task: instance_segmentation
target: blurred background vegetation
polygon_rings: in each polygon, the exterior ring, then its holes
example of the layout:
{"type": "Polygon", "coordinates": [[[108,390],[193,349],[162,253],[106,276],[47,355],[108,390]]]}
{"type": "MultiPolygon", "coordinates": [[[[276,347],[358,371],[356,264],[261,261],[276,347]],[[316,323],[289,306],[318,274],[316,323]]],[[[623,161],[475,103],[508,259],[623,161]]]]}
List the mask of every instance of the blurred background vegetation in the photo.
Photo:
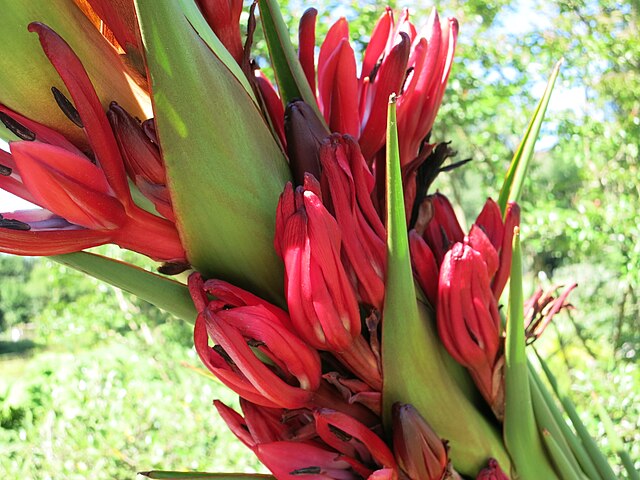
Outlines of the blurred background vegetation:
{"type": "MultiPolygon", "coordinates": [[[[589,429],[620,470],[595,405],[603,406],[638,467],[640,455],[640,378],[637,365],[640,342],[640,184],[639,161],[640,115],[640,4],[590,0],[512,1],[444,0],[437,5],[442,16],[457,16],[461,26],[457,56],[432,141],[451,141],[459,159],[472,158],[471,164],[441,176],[435,186],[455,201],[469,223],[474,219],[487,196],[494,196],[555,60],[566,58],[523,197],[523,240],[528,261],[529,289],[577,281],[580,287],[569,297],[574,308],[558,316],[536,345],[571,395],[589,429]]],[[[234,404],[234,397],[200,369],[191,341],[191,326],[170,317],[135,298],[46,259],[26,259],[0,255],[0,472],[3,478],[39,479],[134,478],[137,470],[161,469],[254,471],[260,467],[226,429],[210,404],[214,397],[234,404]]],[[[330,19],[347,15],[358,46],[364,46],[382,7],[371,1],[348,2],[314,1],[320,12],[319,37],[328,27],[330,19]]],[[[298,0],[282,2],[294,36],[304,5],[298,0]]],[[[416,24],[425,21],[429,12],[425,5],[411,6],[416,24]]],[[[266,48],[258,31],[256,47],[263,68],[266,48]]],[[[110,254],[124,255],[116,249],[107,247],[110,254]]]]}

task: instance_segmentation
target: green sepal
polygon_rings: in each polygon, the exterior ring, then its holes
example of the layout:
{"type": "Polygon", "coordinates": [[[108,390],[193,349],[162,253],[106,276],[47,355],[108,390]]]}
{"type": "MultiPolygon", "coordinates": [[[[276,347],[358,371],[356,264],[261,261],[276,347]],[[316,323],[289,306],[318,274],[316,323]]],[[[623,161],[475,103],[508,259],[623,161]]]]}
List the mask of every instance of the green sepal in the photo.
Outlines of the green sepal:
{"type": "Polygon", "coordinates": [[[519,198],[528,167],[534,153],[534,149],[553,89],[563,60],[562,59],[555,64],[542,97],[539,102],[532,118],[518,148],[513,157],[509,168],[506,175],[499,195],[498,204],[504,216],[508,202],[517,202],[519,198]]]}
{"type": "Polygon", "coordinates": [[[289,31],[281,13],[277,0],[258,0],[260,12],[260,17],[268,47],[273,69],[281,98],[285,106],[294,99],[301,99],[314,109],[319,119],[324,123],[324,119],[318,108],[314,93],[310,87],[289,36],[289,31]]]}
{"type": "Polygon", "coordinates": [[[136,0],[136,6],[152,88],[156,126],[167,170],[168,181],[180,236],[191,264],[206,277],[222,278],[279,304],[283,303],[283,267],[273,248],[276,209],[279,196],[290,176],[287,162],[271,133],[250,93],[225,59],[220,57],[200,36],[197,26],[200,13],[186,6],[186,2],[157,2],[153,0],[136,0]]]}
{"type": "Polygon", "coordinates": [[[383,421],[387,433],[391,432],[391,407],[396,402],[413,404],[438,435],[449,442],[450,456],[458,472],[473,476],[485,465],[488,458],[496,458],[502,467],[509,471],[510,462],[498,433],[485,417],[477,410],[468,393],[468,376],[462,367],[453,361],[438,339],[432,310],[424,304],[417,301],[410,261],[397,138],[395,104],[390,103],[387,140],[387,273],[382,328],[382,359],[384,379],[382,395],[383,421]]]}
{"type": "Polygon", "coordinates": [[[206,480],[210,479],[227,480],[274,479],[276,478],[270,475],[256,474],[228,473],[185,472],[171,471],[150,471],[146,472],[139,472],[138,474],[152,479],[173,480],[206,480]]]}
{"type": "Polygon", "coordinates": [[[605,480],[615,480],[616,476],[604,455],[603,455],[594,439],[591,436],[579,416],[572,402],[569,397],[560,391],[557,381],[547,365],[539,355],[538,357],[540,365],[555,393],[559,399],[574,428],[584,447],[599,473],[601,478],[605,480]]]}
{"type": "Polygon", "coordinates": [[[509,299],[509,313],[506,324],[505,357],[505,393],[504,442],[515,466],[517,477],[526,480],[551,479],[558,478],[550,464],[543,447],[538,431],[532,403],[525,346],[522,276],[522,257],[519,231],[514,232],[509,299]]]}
{"type": "MultiPolygon", "coordinates": [[[[29,118],[59,131],[78,145],[86,144],[86,134],[68,119],[57,105],[51,92],[51,87],[55,86],[69,98],[71,98],[58,74],[44,54],[37,35],[27,31],[28,24],[35,21],[43,22],[58,33],[71,47],[82,62],[90,77],[105,110],[111,101],[116,101],[132,115],[144,119],[151,113],[146,93],[126,75],[124,66],[117,53],[72,0],[30,0],[26,1],[0,0],[0,44],[5,45],[0,62],[0,103],[29,118]]],[[[15,140],[14,136],[0,123],[0,139],[15,140]]]]}
{"type": "Polygon", "coordinates": [[[116,260],[99,255],[85,252],[78,252],[48,257],[53,260],[87,274],[137,296],[142,299],[175,316],[191,323],[195,321],[197,313],[186,286],[178,282],[135,266],[116,260]]]}

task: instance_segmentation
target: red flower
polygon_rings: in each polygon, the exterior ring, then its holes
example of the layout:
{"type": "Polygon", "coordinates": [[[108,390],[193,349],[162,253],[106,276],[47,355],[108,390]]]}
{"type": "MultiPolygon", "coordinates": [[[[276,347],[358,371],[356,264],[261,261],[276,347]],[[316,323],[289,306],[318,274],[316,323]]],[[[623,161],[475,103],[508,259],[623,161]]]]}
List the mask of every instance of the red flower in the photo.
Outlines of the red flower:
{"type": "Polygon", "coordinates": [[[382,311],[384,295],[384,281],[386,273],[386,231],[373,205],[371,197],[374,186],[374,178],[361,153],[358,145],[351,137],[334,134],[324,142],[320,150],[320,159],[322,167],[322,184],[324,197],[336,219],[342,233],[342,242],[347,263],[352,270],[356,288],[362,301],[382,311]]]}
{"type": "Polygon", "coordinates": [[[468,368],[480,391],[489,404],[501,411],[502,384],[498,362],[501,357],[501,321],[496,300],[491,290],[489,273],[482,255],[470,246],[457,242],[446,255],[440,270],[437,312],[437,323],[440,339],[447,350],[457,362],[468,368]]]}
{"type": "Polygon", "coordinates": [[[218,288],[210,289],[210,293],[223,292],[222,298],[208,302],[201,278],[197,273],[190,277],[190,289],[195,304],[199,311],[194,330],[194,343],[201,360],[223,383],[247,400],[260,405],[277,408],[299,408],[307,405],[320,385],[320,360],[317,352],[302,341],[290,329],[290,324],[280,320],[287,315],[273,306],[267,306],[251,294],[240,294],[232,287],[218,281],[218,288]],[[270,365],[265,364],[251,347],[268,359],[270,365]],[[208,337],[217,345],[213,348],[209,348],[208,337]],[[231,295],[224,295],[225,286],[231,295]]]}
{"type": "Polygon", "coordinates": [[[0,187],[44,208],[44,211],[3,214],[0,231],[0,251],[24,255],[51,255],[71,252],[106,243],[113,243],[160,260],[184,261],[185,255],[173,222],[151,214],[136,206],[131,197],[118,146],[101,105],[84,68],[69,46],[54,32],[44,25],[33,22],[28,29],[38,34],[44,51],[60,75],[71,94],[75,107],[60,91],[53,91],[59,105],[72,121],[85,130],[92,151],[90,158],[59,134],[0,105],[3,121],[25,141],[10,143],[11,155],[2,152],[0,163],[10,168],[10,176],[0,176],[0,187]]]}
{"type": "Polygon", "coordinates": [[[451,468],[448,456],[447,442],[442,440],[431,428],[413,406],[395,403],[393,407],[393,445],[396,458],[401,468],[411,480],[441,480],[451,477],[451,468]]]}
{"type": "Polygon", "coordinates": [[[487,467],[481,470],[477,476],[475,480],[510,480],[509,476],[504,473],[495,459],[490,459],[487,467]]]}
{"type": "Polygon", "coordinates": [[[336,221],[322,204],[318,183],[312,176],[306,176],[304,187],[298,187],[295,192],[289,182],[280,198],[276,216],[275,248],[285,264],[285,290],[291,319],[296,332],[311,345],[319,349],[340,352],[348,349],[354,338],[359,335],[361,326],[359,309],[355,294],[341,260],[341,233],[336,221]]]}

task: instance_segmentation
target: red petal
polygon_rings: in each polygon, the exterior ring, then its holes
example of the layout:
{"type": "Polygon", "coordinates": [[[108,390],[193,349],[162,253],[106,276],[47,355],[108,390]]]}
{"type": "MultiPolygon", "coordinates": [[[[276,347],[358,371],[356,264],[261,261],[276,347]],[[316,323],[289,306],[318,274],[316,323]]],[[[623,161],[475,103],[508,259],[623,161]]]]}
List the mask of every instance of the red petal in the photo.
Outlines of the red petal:
{"type": "MultiPolygon", "coordinates": [[[[17,255],[42,256],[65,254],[79,251],[111,242],[111,232],[81,229],[77,230],[24,231],[14,230],[0,227],[0,252],[17,255]]],[[[7,214],[7,218],[11,218],[11,214],[7,214]]]]}
{"type": "Polygon", "coordinates": [[[500,209],[496,202],[489,198],[488,198],[482,210],[476,219],[475,224],[482,228],[484,232],[490,240],[496,251],[499,251],[502,246],[502,240],[504,232],[504,228],[500,209]]]}
{"type": "Polygon", "coordinates": [[[312,92],[315,94],[316,90],[315,67],[315,27],[317,12],[316,8],[309,8],[304,13],[301,18],[299,26],[299,48],[298,57],[312,92]]]}
{"type": "Polygon", "coordinates": [[[365,107],[361,114],[362,130],[359,141],[364,157],[368,159],[380,149],[384,144],[386,132],[386,113],[390,95],[394,93],[399,94],[405,78],[410,49],[410,40],[406,34],[402,34],[399,41],[391,50],[382,63],[373,82],[369,82],[366,96],[363,100],[365,103],[365,107]]]}
{"type": "Polygon", "coordinates": [[[41,205],[75,224],[94,229],[112,229],[122,225],[125,220],[124,210],[118,200],[111,196],[111,190],[105,179],[102,171],[88,160],[58,147],[37,142],[18,142],[11,145],[13,156],[24,184],[41,205]]]}
{"type": "Polygon", "coordinates": [[[90,145],[108,181],[116,195],[127,209],[132,203],[129,188],[119,150],[105,113],[102,108],[100,101],[81,62],[66,42],[56,33],[47,26],[37,22],[29,24],[29,31],[38,33],[44,52],[49,59],[67,87],[84,125],[90,145]]]}
{"type": "Polygon", "coordinates": [[[385,11],[381,16],[375,26],[364,54],[362,65],[361,79],[369,77],[375,66],[390,42],[393,40],[393,26],[394,22],[392,9],[387,6],[385,11]]]}

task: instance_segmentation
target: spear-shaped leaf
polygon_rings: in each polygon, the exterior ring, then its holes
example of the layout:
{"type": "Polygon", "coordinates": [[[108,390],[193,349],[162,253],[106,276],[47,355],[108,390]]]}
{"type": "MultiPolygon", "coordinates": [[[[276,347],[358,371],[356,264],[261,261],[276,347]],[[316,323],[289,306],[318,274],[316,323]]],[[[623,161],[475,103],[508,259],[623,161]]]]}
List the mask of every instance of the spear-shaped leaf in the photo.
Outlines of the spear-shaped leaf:
{"type": "Polygon", "coordinates": [[[542,396],[547,407],[554,418],[556,423],[562,432],[563,437],[569,446],[583,471],[590,480],[599,480],[601,477],[595,467],[590,457],[584,448],[580,440],[567,424],[563,415],[547,388],[541,380],[537,373],[529,361],[529,367],[530,377],[536,385],[538,391],[542,396]]]}
{"type": "Polygon", "coordinates": [[[559,473],[560,478],[563,480],[582,480],[583,478],[581,471],[576,471],[573,465],[565,454],[564,450],[560,446],[556,440],[549,431],[542,429],[542,437],[546,448],[553,461],[556,469],[559,473]]]}
{"type": "Polygon", "coordinates": [[[389,107],[387,137],[387,255],[388,261],[382,331],[383,395],[383,420],[387,433],[391,427],[391,407],[396,402],[413,405],[439,436],[447,440],[458,472],[475,476],[490,457],[496,458],[502,467],[509,470],[510,460],[495,429],[477,409],[466,393],[469,379],[464,369],[449,356],[438,339],[432,310],[417,301],[410,261],[397,137],[395,101],[393,96],[389,107]]]}
{"type": "Polygon", "coordinates": [[[195,321],[197,313],[186,286],[173,280],[147,271],[129,264],[102,256],[85,252],[79,252],[49,257],[55,261],[73,268],[135,295],[144,300],[174,315],[191,323],[195,321]]]}
{"type": "Polygon", "coordinates": [[[517,202],[521,191],[528,166],[533,156],[535,144],[539,134],[541,126],[551,95],[557,77],[563,60],[562,59],[556,63],[553,69],[544,92],[518,148],[512,160],[500,192],[498,203],[504,215],[508,201],[513,201],[517,202]]]}
{"type": "Polygon", "coordinates": [[[289,36],[289,31],[281,13],[277,0],[259,0],[260,16],[275,74],[277,83],[282,100],[285,105],[295,99],[302,99],[315,110],[318,117],[324,122],[323,118],[318,109],[314,93],[310,87],[289,36]]]}
{"type": "Polygon", "coordinates": [[[550,406],[546,403],[545,399],[538,385],[533,377],[534,373],[530,367],[529,372],[530,379],[529,384],[532,397],[532,403],[538,430],[543,432],[543,439],[548,450],[552,455],[552,459],[557,471],[569,468],[578,479],[582,474],[582,470],[569,445],[564,436],[563,432],[551,412],[550,406]],[[554,452],[551,451],[550,446],[553,446],[554,452]]]}
{"type": "Polygon", "coordinates": [[[213,479],[222,480],[249,480],[253,479],[274,480],[274,477],[270,475],[257,474],[225,473],[188,472],[168,471],[149,471],[147,472],[139,472],[139,474],[151,479],[174,480],[209,480],[213,479]]]}
{"type": "Polygon", "coordinates": [[[616,476],[606,458],[602,453],[594,440],[589,433],[579,416],[572,402],[568,396],[561,391],[555,377],[542,358],[538,356],[539,362],[546,377],[560,401],[564,409],[583,444],[585,449],[589,455],[600,475],[605,480],[615,480],[616,476]]]}
{"type": "Polygon", "coordinates": [[[181,238],[191,264],[206,276],[222,278],[282,304],[282,265],[273,248],[276,209],[279,196],[290,175],[286,161],[248,90],[225,57],[202,38],[198,26],[202,20],[193,2],[159,2],[152,0],[135,0],[153,94],[155,120],[168,175],[168,181],[181,238]]]}
{"type": "Polygon", "coordinates": [[[509,303],[509,313],[506,325],[505,358],[505,400],[504,433],[505,444],[514,463],[518,478],[525,480],[552,479],[558,478],[550,464],[541,442],[535,419],[530,389],[525,344],[522,272],[522,265],[519,229],[514,232],[509,303]]]}

